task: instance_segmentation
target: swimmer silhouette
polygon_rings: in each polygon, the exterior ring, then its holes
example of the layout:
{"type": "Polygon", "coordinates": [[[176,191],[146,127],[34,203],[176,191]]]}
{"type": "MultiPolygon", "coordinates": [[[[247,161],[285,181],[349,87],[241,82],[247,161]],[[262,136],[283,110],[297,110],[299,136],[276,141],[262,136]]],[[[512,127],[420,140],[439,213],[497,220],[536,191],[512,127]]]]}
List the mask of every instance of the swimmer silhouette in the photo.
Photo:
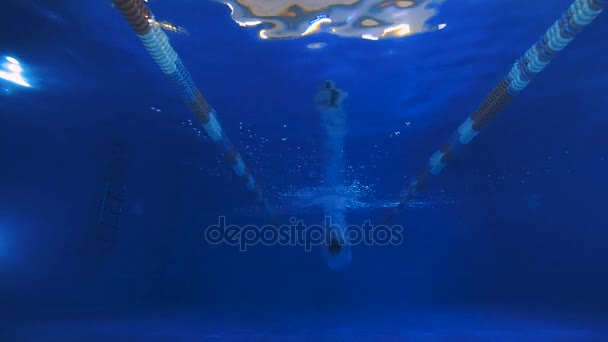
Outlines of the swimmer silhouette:
{"type": "Polygon", "coordinates": [[[345,234],[346,225],[344,200],[338,193],[340,188],[344,186],[343,172],[344,164],[343,148],[344,144],[344,138],[347,133],[346,126],[347,115],[342,108],[342,102],[347,98],[347,93],[335,87],[335,83],[331,81],[325,81],[321,85],[314,99],[315,104],[321,115],[322,128],[325,134],[325,160],[324,179],[328,193],[322,198],[322,203],[326,217],[326,244],[324,253],[329,267],[333,269],[340,269],[348,265],[351,261],[352,257],[349,243],[345,234]]]}
{"type": "Polygon", "coordinates": [[[340,253],[342,249],[342,245],[340,241],[336,238],[331,238],[331,240],[328,246],[328,250],[331,256],[335,256],[339,254],[340,253]]]}

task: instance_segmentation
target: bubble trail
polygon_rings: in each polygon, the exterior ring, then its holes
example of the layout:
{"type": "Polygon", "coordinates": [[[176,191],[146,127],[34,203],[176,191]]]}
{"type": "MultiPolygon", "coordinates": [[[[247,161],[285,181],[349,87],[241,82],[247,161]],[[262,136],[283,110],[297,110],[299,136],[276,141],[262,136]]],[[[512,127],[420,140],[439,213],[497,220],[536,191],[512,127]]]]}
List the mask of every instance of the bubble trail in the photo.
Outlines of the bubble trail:
{"type": "MultiPolygon", "coordinates": [[[[340,104],[348,95],[336,87],[333,81],[325,81],[317,93],[315,99],[315,103],[321,115],[322,128],[325,133],[325,161],[326,161],[324,178],[327,188],[334,192],[344,186],[344,178],[343,174],[344,164],[344,138],[346,134],[346,122],[347,116],[340,104]]],[[[333,269],[340,269],[350,264],[352,257],[350,245],[345,232],[347,226],[345,216],[345,198],[338,193],[332,193],[323,197],[322,203],[326,216],[331,219],[331,224],[325,228],[329,243],[326,251],[328,266],[333,269]]]]}

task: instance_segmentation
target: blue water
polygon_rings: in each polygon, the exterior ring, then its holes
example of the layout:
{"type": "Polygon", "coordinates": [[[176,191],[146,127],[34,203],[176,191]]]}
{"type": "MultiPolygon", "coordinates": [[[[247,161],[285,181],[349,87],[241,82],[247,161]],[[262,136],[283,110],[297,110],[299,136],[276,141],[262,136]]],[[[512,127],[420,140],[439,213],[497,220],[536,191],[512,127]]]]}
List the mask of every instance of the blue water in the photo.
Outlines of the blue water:
{"type": "MultiPolygon", "coordinates": [[[[224,215],[232,225],[265,225],[271,222],[230,169],[111,1],[7,0],[0,6],[0,56],[19,59],[29,88],[0,79],[0,341],[87,341],[346,340],[468,341],[608,341],[608,282],[607,151],[608,15],[604,13],[585,29],[446,169],[393,223],[404,228],[400,245],[352,246],[352,263],[338,271],[328,267],[325,248],[257,244],[242,252],[236,246],[205,242],[204,230],[224,215]],[[117,187],[126,186],[121,217],[112,230],[98,223],[108,179],[117,187]]],[[[567,0],[511,1],[447,0],[433,23],[447,23],[446,29],[393,40],[369,41],[321,34],[293,40],[260,40],[256,29],[243,29],[231,21],[227,6],[203,0],[151,0],[148,4],[157,17],[188,29],[188,35],[168,32],[172,44],[206,98],[217,111],[225,131],[240,152],[280,218],[297,217],[311,224],[322,223],[327,196],[339,196],[347,223],[379,222],[397,203],[401,191],[464,119],[471,114],[520,57],[572,3],[567,0]],[[326,164],[324,131],[313,99],[321,82],[330,79],[350,95],[342,104],[348,115],[348,132],[344,139],[344,185],[330,190],[323,181],[326,164]],[[308,49],[308,43],[326,43],[322,49],[308,49]]]]}

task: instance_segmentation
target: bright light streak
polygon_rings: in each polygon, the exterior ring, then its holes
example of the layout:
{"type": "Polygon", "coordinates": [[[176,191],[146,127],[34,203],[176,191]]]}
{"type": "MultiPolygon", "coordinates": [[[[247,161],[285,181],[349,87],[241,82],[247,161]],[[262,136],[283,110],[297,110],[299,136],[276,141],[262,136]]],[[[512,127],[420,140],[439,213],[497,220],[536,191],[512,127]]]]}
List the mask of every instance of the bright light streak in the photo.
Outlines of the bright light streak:
{"type": "Polygon", "coordinates": [[[6,68],[12,72],[17,73],[21,73],[23,72],[23,68],[20,65],[16,64],[8,64],[6,68]]]}
{"type": "Polygon", "coordinates": [[[308,27],[301,35],[303,36],[319,31],[320,28],[322,24],[328,24],[332,23],[331,19],[327,18],[319,18],[321,19],[314,20],[308,27]]]}
{"type": "Polygon", "coordinates": [[[19,61],[12,57],[8,56],[4,58],[6,59],[6,61],[10,62],[8,63],[19,65],[19,61]]]}
{"type": "Polygon", "coordinates": [[[0,78],[18,85],[25,87],[32,87],[23,76],[22,74],[24,70],[19,61],[15,57],[6,56],[5,59],[7,62],[2,65],[2,68],[0,68],[0,78]]]}
{"type": "Polygon", "coordinates": [[[370,34],[363,34],[361,37],[361,38],[369,40],[378,40],[379,38],[379,37],[374,36],[370,34]]]}
{"type": "Polygon", "coordinates": [[[387,28],[384,30],[382,35],[383,37],[389,34],[393,34],[398,37],[401,37],[410,34],[411,32],[410,26],[407,24],[401,24],[391,27],[387,28]]]}
{"type": "Polygon", "coordinates": [[[237,20],[238,25],[242,27],[254,26],[258,25],[262,23],[263,22],[258,20],[250,21],[239,21],[237,20]]]}
{"type": "Polygon", "coordinates": [[[9,73],[4,71],[0,71],[0,79],[3,79],[16,84],[19,85],[26,87],[31,87],[31,86],[20,74],[14,73],[9,73]]]}

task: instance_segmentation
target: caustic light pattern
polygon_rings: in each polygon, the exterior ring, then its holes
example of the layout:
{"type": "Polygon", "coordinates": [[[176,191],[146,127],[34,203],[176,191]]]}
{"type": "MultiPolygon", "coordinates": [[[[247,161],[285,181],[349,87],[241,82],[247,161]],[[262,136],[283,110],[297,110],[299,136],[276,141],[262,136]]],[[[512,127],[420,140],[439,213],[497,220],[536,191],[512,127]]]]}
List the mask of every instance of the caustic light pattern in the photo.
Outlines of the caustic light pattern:
{"type": "Polygon", "coordinates": [[[444,0],[310,0],[215,0],[224,3],[232,10],[232,19],[242,26],[251,26],[264,25],[259,34],[262,39],[291,38],[296,38],[320,32],[326,32],[345,37],[356,37],[372,40],[387,38],[398,38],[421,32],[444,29],[445,24],[431,26],[427,25],[427,21],[437,14],[439,6],[444,0]]]}

